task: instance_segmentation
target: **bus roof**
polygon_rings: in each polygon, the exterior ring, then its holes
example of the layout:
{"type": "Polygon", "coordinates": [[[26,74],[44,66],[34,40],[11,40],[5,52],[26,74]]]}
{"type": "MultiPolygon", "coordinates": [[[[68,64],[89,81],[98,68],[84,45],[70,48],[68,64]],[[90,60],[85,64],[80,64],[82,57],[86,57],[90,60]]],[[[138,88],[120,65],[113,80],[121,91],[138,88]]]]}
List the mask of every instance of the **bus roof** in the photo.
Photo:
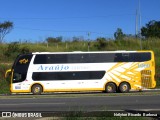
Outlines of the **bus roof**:
{"type": "Polygon", "coordinates": [[[129,51],[123,50],[120,50],[116,51],[80,51],[66,52],[34,52],[31,54],[69,54],[82,53],[126,53],[139,52],[153,52],[151,50],[145,51],[129,51]]]}

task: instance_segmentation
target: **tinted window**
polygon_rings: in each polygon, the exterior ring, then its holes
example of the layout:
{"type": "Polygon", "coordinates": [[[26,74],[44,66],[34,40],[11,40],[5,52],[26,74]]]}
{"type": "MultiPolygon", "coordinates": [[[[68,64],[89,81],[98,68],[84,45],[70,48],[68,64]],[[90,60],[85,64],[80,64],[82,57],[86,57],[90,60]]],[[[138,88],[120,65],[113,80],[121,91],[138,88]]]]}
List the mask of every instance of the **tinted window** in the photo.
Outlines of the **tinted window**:
{"type": "Polygon", "coordinates": [[[34,64],[51,64],[56,63],[54,64],[59,63],[66,63],[67,61],[67,54],[46,54],[44,55],[36,55],[34,62],[34,64]]]}
{"type": "Polygon", "coordinates": [[[60,63],[58,64],[63,63],[95,63],[110,62],[114,62],[114,60],[115,54],[109,53],[93,53],[89,54],[52,54],[40,55],[36,55],[34,62],[34,64],[56,64],[60,63]]]}
{"type": "Polygon", "coordinates": [[[106,71],[80,71],[76,72],[34,72],[32,78],[34,80],[39,81],[43,80],[41,81],[46,80],[87,80],[92,79],[90,80],[95,79],[100,79],[104,76],[105,72],[106,71]]]}
{"type": "Polygon", "coordinates": [[[92,63],[101,63],[110,62],[114,62],[115,57],[115,53],[97,53],[93,54],[90,54],[89,57],[89,62],[92,63]]]}
{"type": "Polygon", "coordinates": [[[151,53],[134,53],[130,55],[129,58],[129,62],[135,62],[133,61],[137,62],[140,62],[147,61],[151,60],[151,53]]]}
{"type": "Polygon", "coordinates": [[[115,58],[115,62],[142,62],[151,60],[151,53],[116,53],[115,58]]]}
{"type": "Polygon", "coordinates": [[[151,59],[151,53],[87,53],[83,54],[50,54],[40,55],[36,55],[34,62],[34,64],[54,64],[71,63],[97,63],[114,62],[140,62],[147,61],[151,59]]]}
{"type": "Polygon", "coordinates": [[[28,69],[32,56],[33,55],[30,54],[26,55],[19,55],[16,60],[13,66],[14,71],[13,78],[13,83],[20,82],[24,81],[26,78],[27,73],[28,69]]]}

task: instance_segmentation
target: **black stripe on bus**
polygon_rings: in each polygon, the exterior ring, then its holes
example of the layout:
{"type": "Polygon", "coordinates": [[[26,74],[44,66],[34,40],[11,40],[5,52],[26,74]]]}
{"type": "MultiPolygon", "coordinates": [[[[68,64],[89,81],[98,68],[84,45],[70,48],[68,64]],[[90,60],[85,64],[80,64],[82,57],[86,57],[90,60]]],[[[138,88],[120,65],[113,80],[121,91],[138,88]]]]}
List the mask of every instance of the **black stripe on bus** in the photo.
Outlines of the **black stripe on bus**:
{"type": "Polygon", "coordinates": [[[33,72],[32,78],[34,81],[38,81],[53,80],[87,80],[98,79],[102,79],[105,73],[105,71],[75,71],[73,72],[33,72]]]}
{"type": "Polygon", "coordinates": [[[37,54],[33,63],[36,64],[61,64],[78,63],[102,63],[119,62],[142,62],[151,60],[151,53],[149,52],[137,52],[131,53],[127,52],[129,53],[89,53],[65,54],[37,54]]]}

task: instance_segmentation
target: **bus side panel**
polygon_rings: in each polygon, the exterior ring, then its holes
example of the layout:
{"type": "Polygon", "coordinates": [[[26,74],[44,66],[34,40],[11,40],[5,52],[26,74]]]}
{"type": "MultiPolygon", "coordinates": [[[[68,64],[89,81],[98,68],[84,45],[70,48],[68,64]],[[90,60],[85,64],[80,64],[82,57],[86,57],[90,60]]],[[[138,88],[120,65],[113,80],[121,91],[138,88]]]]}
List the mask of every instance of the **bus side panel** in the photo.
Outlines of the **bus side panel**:
{"type": "MultiPolygon", "coordinates": [[[[57,64],[59,63],[53,64],[34,64],[34,61],[36,54],[34,55],[33,56],[30,62],[26,78],[24,81],[17,83],[12,84],[11,91],[14,92],[31,92],[31,88],[33,84],[38,84],[42,85],[44,93],[45,92],[68,91],[84,91],[101,90],[101,91],[105,90],[105,86],[108,82],[112,82],[116,84],[118,88],[118,86],[123,82],[127,82],[131,85],[131,89],[136,90],[138,90],[146,88],[154,88],[156,84],[156,82],[154,79],[155,71],[155,67],[154,56],[152,52],[152,56],[150,61],[136,62],[117,62],[95,63],[65,63],[57,64]],[[105,72],[105,74],[100,78],[94,79],[95,75],[100,71],[105,72]],[[37,77],[33,77],[35,73],[39,73],[40,74],[36,76],[38,77],[42,77],[43,78],[39,78],[35,79],[37,77]],[[77,74],[80,78],[81,79],[76,78],[77,74]],[[97,71],[97,73],[93,74],[95,71],[97,71]],[[89,75],[92,79],[88,78],[89,75]],[[88,79],[83,78],[86,76],[87,78],[88,79]],[[64,76],[67,79],[63,79],[64,76]],[[85,75],[84,75],[80,73],[84,73],[85,75]],[[89,74],[86,72],[90,72],[89,74]],[[44,78],[43,76],[44,73],[44,78]],[[67,78],[72,78],[70,79],[67,78]]],[[[129,56],[124,56],[127,57],[129,56]]]]}

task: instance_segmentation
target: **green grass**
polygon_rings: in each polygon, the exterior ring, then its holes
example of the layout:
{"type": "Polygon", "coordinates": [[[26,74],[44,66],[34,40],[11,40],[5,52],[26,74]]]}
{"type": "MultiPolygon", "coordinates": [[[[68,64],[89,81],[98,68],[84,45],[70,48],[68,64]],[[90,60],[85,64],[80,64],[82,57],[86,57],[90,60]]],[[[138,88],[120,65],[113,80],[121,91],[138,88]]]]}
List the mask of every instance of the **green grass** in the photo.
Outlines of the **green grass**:
{"type": "Polygon", "coordinates": [[[10,68],[11,68],[11,65],[5,64],[0,64],[0,94],[9,94],[10,93],[9,88],[10,81],[7,77],[7,79],[5,79],[5,71],[10,68]]]}
{"type": "Polygon", "coordinates": [[[10,93],[9,86],[9,82],[5,80],[1,80],[0,83],[0,94],[2,94],[6,95],[10,93]]]}
{"type": "MultiPolygon", "coordinates": [[[[13,44],[11,48],[10,46],[9,48],[10,44],[0,44],[0,83],[1,89],[5,85],[4,78],[5,70],[11,67],[17,55],[21,53],[28,52],[60,52],[65,51],[63,52],[70,51],[88,51],[88,41],[64,41],[66,42],[54,43],[50,43],[49,42],[48,47],[46,43],[31,43],[13,44]],[[6,53],[11,53],[8,55],[6,55],[6,53]]],[[[113,40],[98,41],[90,41],[90,45],[89,50],[92,51],[108,51],[113,50],[111,51],[118,50],[140,50],[140,41],[139,39],[129,38],[128,39],[122,40],[117,41],[113,40]]],[[[156,74],[157,88],[160,88],[160,53],[159,55],[160,49],[160,39],[156,38],[150,38],[148,39],[142,40],[142,49],[145,50],[153,50],[155,54],[156,70],[156,74]]]]}

